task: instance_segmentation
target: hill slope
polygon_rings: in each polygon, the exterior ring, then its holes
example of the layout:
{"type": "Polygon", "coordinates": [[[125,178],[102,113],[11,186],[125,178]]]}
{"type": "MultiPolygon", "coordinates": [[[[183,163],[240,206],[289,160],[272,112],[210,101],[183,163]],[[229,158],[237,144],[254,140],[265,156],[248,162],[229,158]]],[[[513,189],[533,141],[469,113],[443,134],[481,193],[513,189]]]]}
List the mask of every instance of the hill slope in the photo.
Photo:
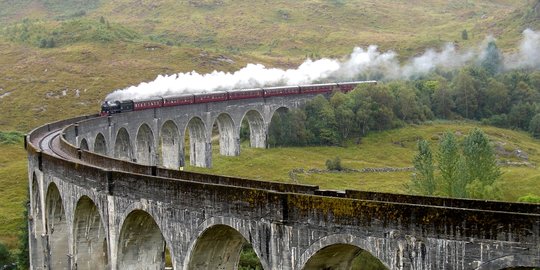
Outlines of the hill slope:
{"type": "Polygon", "coordinates": [[[498,38],[502,48],[513,49],[524,27],[531,26],[536,29],[540,26],[535,2],[502,0],[493,1],[481,0],[380,1],[366,0],[271,1],[265,0],[246,1],[234,0],[177,1],[169,0],[151,1],[45,0],[2,0],[0,4],[0,79],[0,108],[4,113],[0,118],[0,129],[26,131],[38,124],[83,113],[97,112],[99,102],[112,90],[155,78],[157,74],[192,71],[207,72],[215,69],[229,71],[235,70],[250,62],[282,67],[295,67],[307,57],[342,57],[350,53],[354,46],[380,45],[382,50],[394,50],[404,57],[418,54],[428,47],[439,47],[446,42],[455,42],[461,47],[474,46],[491,33],[498,38]],[[468,29],[469,40],[461,40],[462,29],[468,29]],[[54,108],[63,108],[61,116],[54,108]]]}

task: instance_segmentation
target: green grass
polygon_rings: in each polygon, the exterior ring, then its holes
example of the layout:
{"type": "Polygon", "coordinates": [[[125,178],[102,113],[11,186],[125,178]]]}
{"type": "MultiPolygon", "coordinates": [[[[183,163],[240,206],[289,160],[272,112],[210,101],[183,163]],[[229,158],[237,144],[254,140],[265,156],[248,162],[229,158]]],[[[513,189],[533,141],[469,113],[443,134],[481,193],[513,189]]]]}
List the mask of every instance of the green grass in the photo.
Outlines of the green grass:
{"type": "Polygon", "coordinates": [[[11,249],[16,249],[18,242],[18,236],[20,232],[20,228],[24,225],[23,211],[27,196],[27,188],[28,184],[27,175],[27,163],[25,158],[26,154],[21,144],[13,145],[6,145],[0,144],[0,178],[0,242],[4,243],[11,249]]]}
{"type": "MultiPolygon", "coordinates": [[[[351,189],[399,193],[406,193],[404,185],[410,180],[411,172],[390,172],[386,173],[378,172],[365,173],[355,172],[350,173],[340,172],[308,173],[308,169],[325,169],[325,161],[339,155],[343,166],[354,169],[390,167],[399,168],[412,167],[412,159],[415,153],[418,138],[428,139],[431,143],[432,149],[436,150],[438,137],[445,131],[451,131],[456,132],[458,139],[462,139],[472,128],[479,126],[475,123],[461,122],[437,122],[420,125],[413,125],[398,129],[381,132],[374,132],[362,139],[361,144],[351,143],[345,147],[293,147],[266,149],[251,149],[246,143],[242,144],[241,156],[235,157],[228,157],[220,156],[217,142],[214,142],[213,157],[213,169],[188,167],[187,170],[264,180],[318,185],[323,189],[351,189]],[[304,169],[303,173],[296,174],[296,178],[290,176],[292,171],[299,168],[304,169]]],[[[486,126],[480,126],[494,143],[504,144],[506,150],[520,149],[528,153],[530,162],[534,167],[502,167],[503,175],[501,181],[503,189],[503,199],[507,201],[516,201],[520,197],[532,192],[540,193],[540,171],[535,167],[540,162],[540,143],[526,133],[486,126]]],[[[505,157],[499,156],[502,160],[518,161],[516,157],[509,156],[505,157]]]]}

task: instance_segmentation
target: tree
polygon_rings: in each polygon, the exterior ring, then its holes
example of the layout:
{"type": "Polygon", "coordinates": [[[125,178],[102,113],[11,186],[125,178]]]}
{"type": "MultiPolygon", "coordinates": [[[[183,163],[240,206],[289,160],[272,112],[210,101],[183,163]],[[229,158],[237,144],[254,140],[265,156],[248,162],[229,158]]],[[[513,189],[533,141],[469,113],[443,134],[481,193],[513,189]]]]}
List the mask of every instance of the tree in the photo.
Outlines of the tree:
{"type": "Polygon", "coordinates": [[[499,179],[501,175],[500,169],[497,164],[493,148],[490,144],[489,140],[482,130],[475,128],[469,135],[465,137],[463,144],[463,153],[465,160],[465,167],[467,171],[468,183],[467,191],[471,197],[480,198],[489,198],[496,194],[496,188],[495,181],[499,179]]]}
{"type": "Polygon", "coordinates": [[[460,114],[466,118],[474,118],[478,109],[477,90],[472,77],[467,70],[463,69],[459,73],[454,79],[452,84],[453,88],[453,92],[455,96],[455,100],[456,108],[460,114]]]}
{"type": "Polygon", "coordinates": [[[411,192],[426,195],[434,195],[436,190],[436,186],[434,174],[434,167],[432,153],[429,144],[426,140],[420,140],[418,143],[418,152],[413,161],[416,173],[412,175],[411,183],[409,189],[411,192]]]}
{"type": "Polygon", "coordinates": [[[529,131],[532,135],[534,137],[538,139],[540,139],[540,114],[536,114],[531,120],[529,124],[529,131]]]}
{"type": "Polygon", "coordinates": [[[501,67],[502,57],[501,59],[501,54],[495,42],[496,41],[490,41],[488,44],[484,53],[484,56],[480,64],[486,71],[492,75],[493,75],[499,72],[501,67]]]}
{"type": "Polygon", "coordinates": [[[530,103],[520,103],[513,106],[512,107],[508,116],[508,120],[509,124],[513,127],[522,129],[526,130],[529,126],[531,120],[536,113],[536,109],[534,105],[530,103]]]}
{"type": "Polygon", "coordinates": [[[352,109],[352,102],[350,96],[346,95],[341,92],[337,92],[331,96],[330,102],[335,112],[335,120],[337,127],[338,132],[341,140],[347,139],[351,131],[354,126],[354,119],[355,115],[352,109]]]}
{"type": "Polygon", "coordinates": [[[466,177],[465,172],[463,169],[463,165],[464,161],[461,157],[458,146],[457,140],[452,132],[446,132],[442,137],[439,145],[438,158],[438,166],[441,176],[442,194],[451,197],[466,197],[466,177]]]}
{"type": "Polygon", "coordinates": [[[337,127],[334,110],[327,99],[320,94],[306,104],[305,109],[307,118],[306,121],[306,128],[308,132],[314,135],[313,140],[309,143],[315,144],[336,145],[340,142],[336,127],[337,127]]]}
{"type": "Polygon", "coordinates": [[[485,106],[484,110],[486,115],[490,115],[496,114],[507,113],[510,101],[509,92],[505,85],[492,78],[488,82],[487,88],[484,96],[485,100],[484,104],[485,106]]]}
{"type": "Polygon", "coordinates": [[[418,97],[411,85],[407,84],[403,82],[396,82],[391,85],[392,90],[395,102],[394,103],[394,114],[400,119],[408,123],[413,122],[425,121],[426,117],[422,111],[422,107],[418,99],[418,97]]]}
{"type": "Polygon", "coordinates": [[[462,39],[464,40],[468,40],[468,33],[466,29],[464,29],[461,34],[462,39]]]}
{"type": "Polygon", "coordinates": [[[434,92],[432,97],[433,101],[432,105],[432,109],[436,116],[445,119],[449,119],[452,115],[452,111],[455,107],[454,101],[452,99],[449,91],[445,88],[440,88],[442,89],[438,89],[434,92]]]}

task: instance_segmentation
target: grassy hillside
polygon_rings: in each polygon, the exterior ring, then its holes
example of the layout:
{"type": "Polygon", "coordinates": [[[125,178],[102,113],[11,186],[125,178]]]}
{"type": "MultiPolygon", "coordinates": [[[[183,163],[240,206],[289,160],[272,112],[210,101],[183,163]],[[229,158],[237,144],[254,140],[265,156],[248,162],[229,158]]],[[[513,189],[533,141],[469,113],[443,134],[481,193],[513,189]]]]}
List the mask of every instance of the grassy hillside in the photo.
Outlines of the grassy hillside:
{"type": "Polygon", "coordinates": [[[382,50],[394,50],[406,57],[420,53],[427,47],[437,47],[446,42],[455,42],[461,47],[474,46],[491,33],[495,36],[503,49],[512,50],[524,27],[531,26],[536,29],[540,26],[539,13],[533,9],[535,2],[502,0],[494,1],[438,1],[349,1],[335,0],[303,1],[252,1],[226,0],[184,1],[163,0],[159,1],[139,1],[136,5],[131,1],[59,0],[37,1],[25,0],[21,1],[5,0],[0,2],[0,71],[0,108],[8,117],[0,116],[0,130],[15,130],[26,131],[39,124],[68,116],[98,111],[98,102],[110,91],[155,78],[157,74],[192,71],[207,72],[215,69],[229,71],[235,70],[249,62],[259,62],[270,66],[291,67],[298,65],[307,57],[342,57],[350,53],[354,46],[380,45],[382,50]],[[469,40],[460,40],[463,28],[469,31],[469,40]],[[62,115],[58,114],[55,108],[62,108],[62,115]]]}

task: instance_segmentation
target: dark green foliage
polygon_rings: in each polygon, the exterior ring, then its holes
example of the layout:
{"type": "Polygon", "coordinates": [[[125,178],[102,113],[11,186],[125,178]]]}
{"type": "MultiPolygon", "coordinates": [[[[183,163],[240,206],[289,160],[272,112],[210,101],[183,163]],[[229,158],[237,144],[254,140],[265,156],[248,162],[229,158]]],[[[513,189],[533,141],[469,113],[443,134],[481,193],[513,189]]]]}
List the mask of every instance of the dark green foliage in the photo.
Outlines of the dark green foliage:
{"type": "Polygon", "coordinates": [[[24,134],[21,133],[16,131],[4,132],[0,131],[0,144],[16,144],[21,143],[23,138],[24,134]]]}
{"type": "MultiPolygon", "coordinates": [[[[241,124],[240,135],[240,139],[241,141],[245,141],[250,139],[250,127],[247,118],[244,118],[241,124]]],[[[270,123],[273,124],[273,123],[274,122],[270,123]]],[[[271,125],[270,128],[272,128],[271,125]]]]}
{"type": "Polygon", "coordinates": [[[499,115],[494,115],[489,118],[483,119],[482,122],[483,124],[490,125],[503,128],[507,128],[510,123],[508,122],[508,118],[506,114],[501,114],[499,115]]]}
{"type": "Polygon", "coordinates": [[[0,267],[2,270],[4,266],[10,265],[13,263],[13,259],[9,250],[4,244],[0,242],[0,267]]]}
{"type": "Polygon", "coordinates": [[[344,168],[341,164],[341,159],[337,155],[333,160],[331,159],[326,160],[325,164],[328,170],[333,171],[340,171],[344,170],[344,168]]]}
{"type": "Polygon", "coordinates": [[[530,103],[520,103],[513,106],[508,115],[508,122],[511,127],[526,130],[529,128],[529,124],[534,116],[536,115],[536,109],[534,105],[530,103]]]}
{"type": "Polygon", "coordinates": [[[29,199],[27,199],[24,210],[23,215],[24,219],[24,223],[22,224],[21,229],[19,236],[19,252],[17,255],[17,264],[19,269],[29,269],[30,264],[29,261],[29,242],[28,244],[29,239],[28,228],[28,215],[30,204],[29,199]]]}
{"type": "Polygon", "coordinates": [[[478,109],[478,91],[474,82],[474,80],[467,70],[461,70],[452,82],[453,93],[455,97],[456,111],[461,115],[466,118],[474,119],[478,109]]]}
{"type": "Polygon", "coordinates": [[[253,248],[250,244],[244,244],[244,245],[241,252],[240,257],[238,268],[240,270],[261,270],[263,269],[262,265],[253,248]]]}
{"type": "Polygon", "coordinates": [[[461,38],[464,40],[468,40],[468,33],[466,29],[464,29],[461,34],[461,38]]]}
{"type": "Polygon", "coordinates": [[[454,72],[437,71],[416,80],[360,85],[352,92],[345,94],[339,92],[332,94],[329,100],[320,95],[308,102],[305,107],[274,117],[269,132],[269,146],[306,145],[342,145],[352,138],[358,141],[370,131],[375,130],[381,131],[401,126],[405,123],[418,123],[435,118],[446,119],[468,119],[479,120],[486,124],[507,128],[530,130],[532,118],[539,112],[537,104],[540,99],[540,71],[514,71],[506,73],[491,73],[483,66],[471,65],[454,72]]]}
{"type": "Polygon", "coordinates": [[[540,139],[540,114],[536,114],[531,120],[529,124],[529,131],[535,138],[540,139]]]}

